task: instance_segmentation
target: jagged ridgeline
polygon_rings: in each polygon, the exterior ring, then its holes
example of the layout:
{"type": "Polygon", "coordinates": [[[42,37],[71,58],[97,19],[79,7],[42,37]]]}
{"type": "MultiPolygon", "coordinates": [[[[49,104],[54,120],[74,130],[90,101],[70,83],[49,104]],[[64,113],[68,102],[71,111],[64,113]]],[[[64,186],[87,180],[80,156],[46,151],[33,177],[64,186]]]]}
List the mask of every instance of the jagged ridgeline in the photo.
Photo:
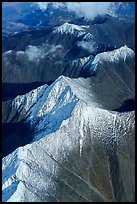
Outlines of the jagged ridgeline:
{"type": "MultiPolygon", "coordinates": [[[[101,15],[92,20],[86,20],[83,18],[77,18],[74,14],[68,15],[68,12],[64,11],[64,22],[60,19],[54,23],[47,18],[47,23],[40,25],[19,29],[15,31],[15,24],[12,28],[12,32],[8,33],[7,23],[2,36],[2,120],[2,198],[3,202],[135,202],[135,171],[134,167],[135,163],[135,144],[134,142],[135,134],[135,45],[134,20],[127,16],[126,19],[107,15],[101,15]]],[[[38,10],[36,12],[39,17],[45,15],[38,10]]],[[[28,22],[23,17],[23,21],[18,23],[28,22]]],[[[34,14],[34,25],[37,19],[34,14]]]]}

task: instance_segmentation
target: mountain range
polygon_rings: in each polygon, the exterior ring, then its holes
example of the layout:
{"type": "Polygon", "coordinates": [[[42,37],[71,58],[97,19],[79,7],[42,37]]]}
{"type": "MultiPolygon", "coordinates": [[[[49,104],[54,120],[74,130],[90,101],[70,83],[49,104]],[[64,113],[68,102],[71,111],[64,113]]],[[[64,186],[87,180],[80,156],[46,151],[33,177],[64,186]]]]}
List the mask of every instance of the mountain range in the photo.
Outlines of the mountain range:
{"type": "MultiPolygon", "coordinates": [[[[86,19],[64,10],[62,14],[62,20],[53,21],[52,18],[57,18],[53,15],[54,11],[59,17],[61,14],[61,10],[50,8],[47,13],[51,21],[40,26],[32,25],[22,30],[12,30],[7,28],[8,22],[3,22],[2,45],[2,158],[2,202],[135,202],[135,145],[135,26],[134,18],[127,15],[124,19],[122,12],[119,17],[108,14],[100,15],[93,19],[86,19]]],[[[26,6],[26,13],[20,22],[26,26],[25,21],[30,12],[26,6]]],[[[16,8],[17,14],[15,21],[16,27],[20,8],[18,3],[16,8]]],[[[38,12],[42,15],[45,15],[40,10],[36,9],[33,13],[38,12]]]]}

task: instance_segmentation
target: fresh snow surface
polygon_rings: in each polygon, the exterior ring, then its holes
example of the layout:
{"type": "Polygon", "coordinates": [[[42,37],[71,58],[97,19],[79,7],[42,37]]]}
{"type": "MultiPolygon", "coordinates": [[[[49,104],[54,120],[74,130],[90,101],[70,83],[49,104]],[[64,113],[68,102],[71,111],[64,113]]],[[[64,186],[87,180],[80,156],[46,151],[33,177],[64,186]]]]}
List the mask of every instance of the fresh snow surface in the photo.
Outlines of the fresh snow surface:
{"type": "Polygon", "coordinates": [[[3,55],[7,55],[12,53],[12,50],[9,50],[4,53],[3,54],[3,55]]]}
{"type": "Polygon", "coordinates": [[[87,63],[91,63],[93,60],[95,58],[91,55],[87,57],[85,57],[79,58],[72,61],[71,62],[74,67],[74,65],[78,65],[79,66],[83,68],[81,69],[85,69],[85,67],[87,63]]]}
{"type": "Polygon", "coordinates": [[[84,34],[85,34],[84,29],[80,26],[74,24],[66,23],[68,22],[65,23],[62,25],[56,28],[53,32],[55,33],[59,33],[63,34],[63,33],[67,34],[71,34],[75,35],[80,36],[84,34]]]}
{"type": "Polygon", "coordinates": [[[84,154],[84,150],[87,144],[86,142],[90,136],[90,145],[96,141],[102,146],[104,144],[107,148],[111,148],[112,139],[117,145],[119,141],[124,141],[126,136],[127,135],[120,137],[118,130],[118,128],[116,132],[116,126],[119,124],[123,126],[126,131],[130,130],[132,125],[133,125],[130,121],[130,117],[131,113],[121,114],[120,117],[124,117],[124,124],[119,123],[120,120],[120,119],[116,113],[94,107],[90,105],[85,106],[85,104],[80,100],[75,106],[72,117],[68,118],[66,122],[61,124],[60,128],[58,130],[46,137],[41,138],[41,140],[34,142],[23,147],[20,147],[13,152],[9,155],[3,158],[3,165],[2,169],[3,173],[3,187],[2,185],[3,193],[3,202],[8,201],[20,202],[21,201],[42,201],[42,189],[44,189],[44,192],[50,192],[50,189],[53,190],[55,186],[51,188],[52,180],[50,174],[53,175],[58,176],[58,162],[60,163],[67,160],[67,159],[72,152],[77,149],[77,152],[79,152],[79,156],[81,159],[84,154]]]}
{"type": "Polygon", "coordinates": [[[105,61],[111,62],[115,63],[120,61],[118,60],[124,60],[125,62],[126,58],[133,57],[135,54],[133,50],[129,48],[125,45],[126,46],[122,46],[121,48],[113,50],[114,51],[111,51],[100,53],[96,55],[94,60],[93,63],[94,64],[101,63],[105,61]]]}
{"type": "Polygon", "coordinates": [[[22,111],[24,108],[26,112],[38,101],[41,96],[42,93],[43,95],[44,90],[45,92],[48,86],[46,83],[45,85],[41,86],[36,89],[33,90],[28,93],[27,93],[24,95],[20,95],[16,97],[16,98],[12,100],[12,106],[16,108],[18,112],[22,111]]]}
{"type": "Polygon", "coordinates": [[[34,141],[40,138],[45,134],[47,135],[48,134],[57,130],[60,126],[63,121],[66,120],[71,117],[71,112],[72,114],[73,109],[78,101],[79,100],[72,91],[70,86],[66,81],[64,76],[60,76],[51,86],[44,85],[35,89],[28,93],[24,95],[18,96],[13,100],[12,101],[12,106],[16,108],[18,112],[27,113],[26,117],[28,117],[26,121],[33,125],[35,124],[35,128],[37,133],[35,139],[34,137],[34,141]]]}
{"type": "Polygon", "coordinates": [[[133,50],[129,48],[125,45],[126,46],[122,46],[121,48],[116,49],[112,51],[109,51],[97,54],[94,59],[91,65],[91,69],[97,70],[96,69],[98,64],[101,64],[107,62],[117,63],[121,60],[123,60],[125,63],[126,59],[131,58],[135,55],[134,51],[133,50]]]}

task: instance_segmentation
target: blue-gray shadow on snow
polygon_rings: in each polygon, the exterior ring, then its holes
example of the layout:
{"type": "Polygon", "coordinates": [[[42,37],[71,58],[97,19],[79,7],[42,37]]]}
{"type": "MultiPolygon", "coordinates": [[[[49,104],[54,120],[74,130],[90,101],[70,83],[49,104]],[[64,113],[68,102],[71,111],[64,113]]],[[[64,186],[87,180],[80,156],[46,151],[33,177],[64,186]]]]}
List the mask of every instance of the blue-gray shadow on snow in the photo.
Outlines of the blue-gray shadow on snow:
{"type": "Polygon", "coordinates": [[[17,189],[19,182],[20,181],[16,181],[9,186],[3,190],[2,195],[2,202],[7,202],[7,201],[14,193],[17,189]]]}
{"type": "Polygon", "coordinates": [[[60,96],[57,100],[55,105],[48,114],[45,115],[41,117],[38,117],[34,123],[34,124],[36,127],[35,135],[36,133],[37,135],[38,136],[34,138],[33,141],[36,141],[42,138],[47,135],[56,131],[59,129],[63,121],[66,120],[71,117],[72,113],[74,109],[74,108],[78,102],[79,101],[76,96],[71,93],[71,89],[68,85],[65,90],[62,92],[60,96]],[[64,100],[66,100],[66,98],[69,93],[70,95],[71,100],[69,101],[65,104],[63,104],[64,100]]]}

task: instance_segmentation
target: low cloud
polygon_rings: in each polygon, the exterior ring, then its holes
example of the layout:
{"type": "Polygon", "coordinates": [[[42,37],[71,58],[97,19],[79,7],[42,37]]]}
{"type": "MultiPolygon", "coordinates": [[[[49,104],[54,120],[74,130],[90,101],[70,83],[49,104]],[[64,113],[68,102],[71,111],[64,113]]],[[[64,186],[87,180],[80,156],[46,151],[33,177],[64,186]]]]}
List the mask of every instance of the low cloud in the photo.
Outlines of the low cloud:
{"type": "Polygon", "coordinates": [[[60,45],[56,45],[56,46],[52,44],[53,45],[49,45],[47,54],[49,54],[57,51],[58,50],[62,49],[62,46],[60,45]]]}
{"type": "Polygon", "coordinates": [[[46,10],[48,6],[49,2],[35,2],[34,4],[38,5],[38,7],[42,10],[46,10]]]}
{"type": "Polygon", "coordinates": [[[61,2],[35,2],[34,4],[38,6],[42,11],[43,9],[43,11],[47,9],[49,4],[53,5],[51,6],[55,8],[57,8],[55,9],[66,7],[64,6],[66,5],[61,2]]]}
{"type": "Polygon", "coordinates": [[[98,15],[106,14],[107,13],[112,13],[110,14],[114,13],[113,9],[112,8],[112,4],[114,3],[110,2],[79,2],[81,3],[76,2],[72,3],[74,2],[68,2],[67,5],[68,10],[73,11],[78,15],[78,16],[88,18],[86,19],[91,19],[98,15]]]}
{"type": "Polygon", "coordinates": [[[89,51],[90,54],[94,53],[96,50],[96,42],[94,41],[94,37],[91,33],[87,33],[82,39],[82,40],[77,42],[77,45],[82,48],[89,51]]]}
{"type": "Polygon", "coordinates": [[[43,54],[43,50],[35,46],[33,46],[29,45],[25,52],[26,52],[27,55],[30,61],[38,60],[38,59],[42,58],[43,54]]]}
{"type": "Polygon", "coordinates": [[[115,2],[63,2],[65,3],[59,2],[38,2],[34,4],[37,4],[41,10],[46,10],[49,4],[50,4],[55,8],[59,8],[63,9],[66,8],[70,11],[71,11],[75,12],[77,16],[82,17],[84,17],[88,19],[91,19],[98,15],[106,14],[107,13],[113,15],[115,14],[115,11],[116,7],[114,5],[115,2]]]}
{"type": "Polygon", "coordinates": [[[79,41],[77,44],[78,46],[83,48],[84,49],[88,51],[92,54],[94,51],[95,53],[96,48],[95,50],[94,44],[90,44],[89,42],[79,41]]]}
{"type": "Polygon", "coordinates": [[[51,44],[52,45],[46,44],[45,44],[41,46],[35,46],[29,45],[26,50],[25,52],[27,55],[30,61],[39,61],[39,60],[44,58],[45,57],[50,54],[55,54],[52,56],[54,56],[60,53],[60,50],[62,50],[62,46],[61,45],[57,45],[51,44]]]}
{"type": "Polygon", "coordinates": [[[52,5],[53,7],[58,9],[59,8],[63,8],[64,6],[65,5],[61,2],[52,2],[52,5]]]}

